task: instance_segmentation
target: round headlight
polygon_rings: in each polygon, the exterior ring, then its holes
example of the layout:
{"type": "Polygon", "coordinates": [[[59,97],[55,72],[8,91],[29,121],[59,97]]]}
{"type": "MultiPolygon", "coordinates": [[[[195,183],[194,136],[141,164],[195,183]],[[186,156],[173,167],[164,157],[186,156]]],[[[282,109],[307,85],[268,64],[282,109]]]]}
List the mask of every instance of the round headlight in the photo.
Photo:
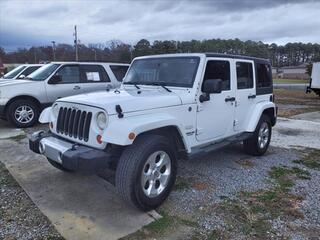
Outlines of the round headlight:
{"type": "Polygon", "coordinates": [[[107,124],[107,117],[105,113],[103,112],[99,112],[97,116],[97,126],[102,130],[104,130],[106,128],[107,124]]]}
{"type": "Polygon", "coordinates": [[[55,118],[57,118],[59,113],[59,109],[58,104],[54,104],[52,108],[52,111],[55,118]]]}

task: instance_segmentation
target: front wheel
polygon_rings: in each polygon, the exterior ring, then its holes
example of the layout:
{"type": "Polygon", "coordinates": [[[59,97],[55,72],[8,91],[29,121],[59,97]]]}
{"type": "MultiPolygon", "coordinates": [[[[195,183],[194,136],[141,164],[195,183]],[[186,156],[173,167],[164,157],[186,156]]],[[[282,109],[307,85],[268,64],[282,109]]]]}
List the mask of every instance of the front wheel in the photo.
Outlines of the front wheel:
{"type": "Polygon", "coordinates": [[[133,144],[125,149],[120,158],[116,172],[116,187],[119,194],[122,198],[136,207],[144,211],[148,211],[157,207],[163,203],[170,193],[176,177],[177,168],[176,163],[176,156],[175,151],[167,138],[157,135],[146,135],[137,138],[133,144]]]}
{"type": "Polygon", "coordinates": [[[252,137],[246,140],[244,140],[243,144],[245,152],[251,155],[257,156],[261,156],[262,155],[266,152],[268,148],[270,143],[272,130],[270,118],[266,115],[262,115],[254,133],[252,137]]]}
{"type": "Polygon", "coordinates": [[[19,128],[23,128],[30,127],[36,124],[38,120],[39,114],[39,109],[37,105],[34,102],[27,99],[26,100],[22,99],[20,99],[13,102],[8,106],[7,115],[7,119],[15,126],[19,128]]]}

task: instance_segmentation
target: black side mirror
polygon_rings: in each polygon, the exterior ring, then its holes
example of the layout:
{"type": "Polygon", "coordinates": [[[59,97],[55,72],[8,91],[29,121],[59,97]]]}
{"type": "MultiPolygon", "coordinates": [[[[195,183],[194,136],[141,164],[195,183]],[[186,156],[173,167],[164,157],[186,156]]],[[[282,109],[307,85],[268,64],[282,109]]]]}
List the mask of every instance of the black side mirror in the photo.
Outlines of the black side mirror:
{"type": "Polygon", "coordinates": [[[59,75],[55,75],[53,76],[49,79],[48,84],[57,84],[62,81],[62,77],[59,75]]]}
{"type": "Polygon", "coordinates": [[[200,96],[200,102],[209,101],[210,99],[210,94],[213,93],[221,93],[222,89],[222,80],[220,79],[207,79],[209,80],[205,80],[203,84],[202,91],[205,93],[201,95],[200,96]]]}
{"type": "Polygon", "coordinates": [[[205,82],[204,82],[202,91],[205,93],[209,94],[212,93],[221,93],[222,89],[222,80],[220,79],[207,79],[209,80],[205,80],[205,82]]]}

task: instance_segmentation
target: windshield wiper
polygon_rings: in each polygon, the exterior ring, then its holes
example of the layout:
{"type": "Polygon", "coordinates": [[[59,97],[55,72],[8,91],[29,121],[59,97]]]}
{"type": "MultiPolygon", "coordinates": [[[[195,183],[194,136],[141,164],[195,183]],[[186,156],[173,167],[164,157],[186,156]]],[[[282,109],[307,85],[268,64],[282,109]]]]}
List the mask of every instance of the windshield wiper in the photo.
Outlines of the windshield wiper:
{"type": "Polygon", "coordinates": [[[170,89],[165,86],[165,83],[159,82],[152,82],[154,83],[149,83],[151,84],[149,85],[160,86],[164,89],[169,92],[172,92],[170,89]]]}
{"type": "Polygon", "coordinates": [[[128,84],[133,85],[138,89],[140,89],[140,87],[136,84],[139,84],[139,82],[124,82],[124,84],[128,84]]]}

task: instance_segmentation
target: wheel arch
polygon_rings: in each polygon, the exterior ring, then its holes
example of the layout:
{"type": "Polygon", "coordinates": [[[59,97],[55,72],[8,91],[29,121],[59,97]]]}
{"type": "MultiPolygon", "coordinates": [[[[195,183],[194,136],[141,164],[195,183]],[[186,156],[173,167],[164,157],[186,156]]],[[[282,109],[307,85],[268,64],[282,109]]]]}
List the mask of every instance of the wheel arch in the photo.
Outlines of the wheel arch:
{"type": "Polygon", "coordinates": [[[143,132],[140,133],[136,138],[136,139],[142,136],[155,134],[156,135],[160,135],[165,137],[172,141],[177,151],[178,156],[183,156],[187,151],[187,146],[180,131],[178,127],[174,125],[171,125],[167,126],[161,127],[143,132]]]}
{"type": "Polygon", "coordinates": [[[274,126],[276,123],[276,108],[274,103],[272,102],[261,102],[257,104],[254,110],[251,115],[251,117],[249,120],[246,131],[249,132],[254,132],[259,121],[262,115],[264,114],[268,116],[270,118],[272,126],[274,126]]]}
{"type": "Polygon", "coordinates": [[[9,106],[9,105],[18,100],[29,100],[35,103],[39,109],[40,111],[41,109],[41,105],[40,101],[36,98],[32,96],[28,95],[20,95],[18,96],[17,96],[9,100],[6,104],[4,110],[4,114],[7,115],[7,110],[9,106]]]}

